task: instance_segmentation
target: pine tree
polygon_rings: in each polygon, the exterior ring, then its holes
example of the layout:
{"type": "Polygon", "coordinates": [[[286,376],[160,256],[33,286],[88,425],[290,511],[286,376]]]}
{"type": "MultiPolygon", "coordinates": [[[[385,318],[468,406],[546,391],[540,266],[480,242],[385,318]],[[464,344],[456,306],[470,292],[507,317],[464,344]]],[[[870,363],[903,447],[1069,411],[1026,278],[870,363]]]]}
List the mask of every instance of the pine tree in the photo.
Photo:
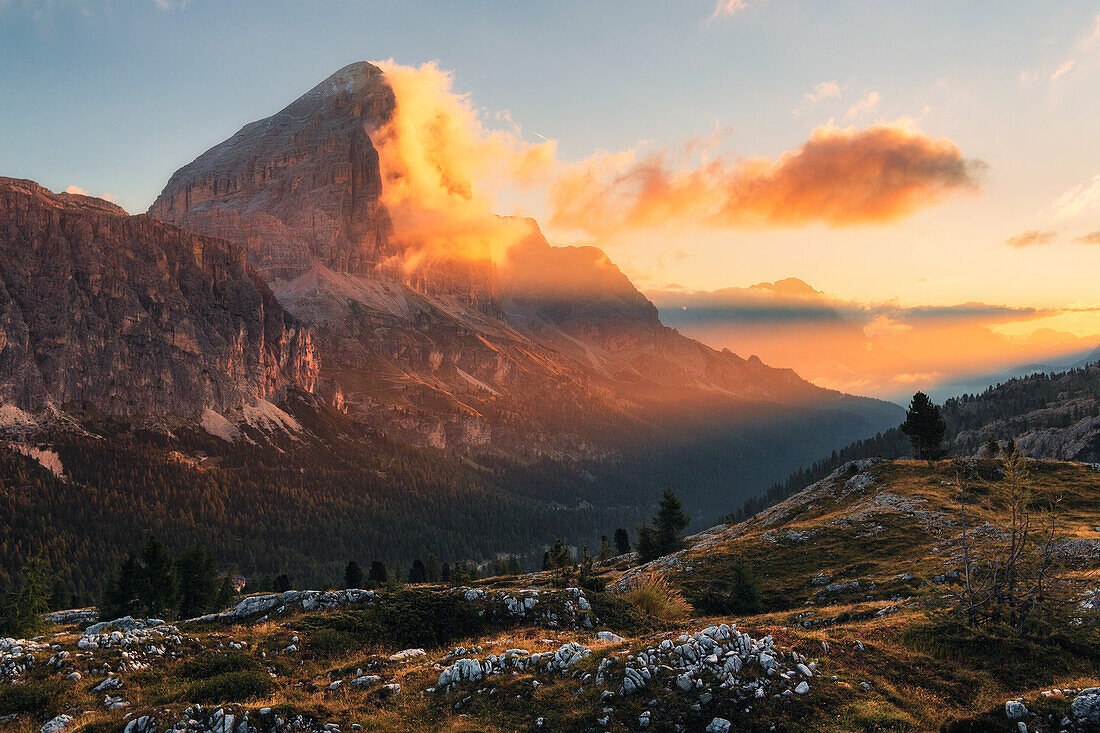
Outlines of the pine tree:
{"type": "Polygon", "coordinates": [[[451,579],[451,569],[449,563],[443,563],[440,574],[440,580],[445,583],[449,583],[451,579]]]}
{"type": "Polygon", "coordinates": [[[906,415],[906,420],[899,428],[908,437],[913,447],[915,457],[919,460],[933,460],[944,455],[943,442],[946,431],[946,426],[940,410],[924,392],[917,392],[913,397],[906,415]]]}
{"type": "Polygon", "coordinates": [[[649,524],[645,522],[636,528],[637,534],[636,546],[639,560],[644,563],[660,557],[659,545],[657,541],[657,534],[655,530],[647,525],[649,524]]]}
{"type": "Polygon", "coordinates": [[[49,606],[50,610],[55,611],[64,610],[69,607],[70,597],[66,590],[63,582],[59,576],[54,581],[50,594],[49,606]]]}
{"type": "Polygon", "coordinates": [[[211,604],[212,608],[220,610],[228,608],[235,596],[234,590],[230,576],[228,574],[223,576],[211,604]]]}
{"type": "Polygon", "coordinates": [[[389,579],[389,573],[384,563],[380,561],[376,560],[371,563],[367,579],[373,587],[384,585],[389,579]]]}
{"type": "Polygon", "coordinates": [[[563,540],[559,538],[554,543],[544,557],[544,569],[558,569],[566,566],[572,564],[572,558],[568,549],[564,544],[563,540]]]}
{"type": "Polygon", "coordinates": [[[991,437],[987,443],[986,451],[989,458],[994,459],[997,457],[1000,452],[1000,444],[995,438],[991,437]]]}
{"type": "Polygon", "coordinates": [[[276,579],[276,591],[281,593],[290,590],[292,585],[290,577],[286,574],[279,574],[276,579]]]}
{"type": "Polygon", "coordinates": [[[645,522],[637,528],[638,537],[636,546],[639,558],[642,562],[647,562],[680,549],[685,545],[681,533],[689,524],[690,518],[683,510],[682,504],[671,488],[667,488],[663,494],[651,527],[645,522]]]}
{"type": "Polygon", "coordinates": [[[598,558],[601,562],[607,560],[614,556],[614,551],[608,539],[607,535],[601,535],[601,544],[598,558]]]}
{"type": "Polygon", "coordinates": [[[617,551],[619,555],[628,554],[631,550],[631,544],[628,531],[624,528],[617,528],[614,534],[614,540],[617,551]]]}
{"type": "Polygon", "coordinates": [[[730,611],[735,613],[752,615],[761,612],[763,608],[763,595],[760,583],[755,574],[752,567],[747,563],[739,560],[732,565],[733,575],[731,584],[730,603],[730,611]]]}
{"type": "Polygon", "coordinates": [[[210,610],[219,586],[214,559],[206,554],[200,546],[196,545],[182,555],[176,563],[176,568],[180,585],[180,602],[179,613],[182,618],[194,618],[210,610]]]}
{"type": "Polygon", "coordinates": [[[37,556],[27,561],[22,567],[18,581],[4,599],[0,611],[0,632],[15,637],[31,637],[45,626],[41,616],[49,610],[49,568],[44,558],[37,556]]]}
{"type": "Polygon", "coordinates": [[[362,569],[356,561],[352,560],[346,565],[344,576],[344,589],[357,589],[363,586],[364,577],[362,569]]]}
{"type": "Polygon", "coordinates": [[[665,490],[654,521],[657,536],[658,548],[662,556],[680,549],[685,545],[681,534],[690,522],[690,518],[683,510],[682,504],[670,487],[665,490]]]}
{"type": "Polygon", "coordinates": [[[111,620],[127,616],[140,615],[140,603],[138,596],[141,572],[141,568],[136,557],[130,552],[109,577],[105,584],[97,610],[101,620],[111,620]]]}
{"type": "Polygon", "coordinates": [[[408,576],[408,582],[411,584],[417,584],[427,582],[427,570],[425,564],[418,558],[413,561],[408,576]]]}
{"type": "Polygon", "coordinates": [[[180,599],[179,581],[176,573],[174,560],[163,545],[154,535],[150,535],[142,552],[141,559],[141,571],[139,575],[138,596],[141,614],[148,617],[173,618],[179,609],[180,599]]]}
{"type": "Polygon", "coordinates": [[[441,581],[441,569],[440,564],[435,554],[429,554],[425,562],[425,567],[427,574],[427,581],[433,583],[441,581]]]}

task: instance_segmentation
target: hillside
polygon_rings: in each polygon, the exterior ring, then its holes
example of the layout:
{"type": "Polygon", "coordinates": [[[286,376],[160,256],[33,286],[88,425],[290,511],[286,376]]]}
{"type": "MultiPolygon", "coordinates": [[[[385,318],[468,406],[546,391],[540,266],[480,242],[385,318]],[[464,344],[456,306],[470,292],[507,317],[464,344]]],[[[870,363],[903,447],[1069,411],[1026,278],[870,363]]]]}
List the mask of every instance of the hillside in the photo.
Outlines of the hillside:
{"type": "MultiPolygon", "coordinates": [[[[1100,361],[1061,372],[1036,374],[1012,379],[988,388],[980,394],[970,394],[947,400],[941,408],[946,427],[945,439],[948,453],[957,456],[988,456],[990,440],[1003,445],[1011,438],[1028,457],[1100,463],[1100,361]]],[[[896,426],[871,438],[859,440],[793,473],[783,482],[774,484],[761,496],[750,498],[734,515],[741,519],[774,504],[827,475],[846,462],[871,458],[902,458],[911,455],[912,449],[907,437],[896,426]]]]}
{"type": "MultiPolygon", "coordinates": [[[[1100,644],[1094,612],[1080,603],[1096,591],[1100,554],[1100,472],[1088,465],[1032,461],[1029,467],[1036,502],[1057,497],[1057,558],[1075,599],[1065,623],[1040,637],[962,628],[937,612],[960,587],[959,528],[951,466],[901,461],[853,464],[747,523],[716,527],[690,538],[687,549],[639,568],[628,554],[597,565],[607,591],[572,589],[561,573],[493,578],[472,588],[431,585],[370,591],[295,592],[245,598],[228,612],[172,625],[120,623],[87,629],[74,614],[60,615],[60,632],[36,641],[5,641],[6,675],[18,683],[0,690],[0,711],[13,731],[33,731],[55,715],[68,715],[64,730],[145,733],[176,728],[199,731],[343,730],[622,731],[1019,731],[1018,716],[1029,731],[1088,731],[1100,723],[1100,644]],[[641,575],[664,577],[694,605],[685,618],[670,618],[665,605],[645,614],[622,589],[641,575]],[[729,609],[739,562],[747,562],[762,584],[761,607],[746,612],[729,609]]],[[[971,506],[976,522],[1004,523],[1004,507],[987,492],[971,506]]],[[[973,465],[990,491],[999,485],[998,465],[985,461],[973,465]]]]}

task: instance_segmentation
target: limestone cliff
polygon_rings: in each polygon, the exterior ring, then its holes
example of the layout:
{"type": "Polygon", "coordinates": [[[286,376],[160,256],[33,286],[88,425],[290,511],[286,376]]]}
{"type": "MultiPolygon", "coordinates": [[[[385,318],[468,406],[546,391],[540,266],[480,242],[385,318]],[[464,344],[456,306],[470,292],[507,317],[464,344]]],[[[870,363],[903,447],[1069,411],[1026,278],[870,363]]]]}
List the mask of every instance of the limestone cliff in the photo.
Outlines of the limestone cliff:
{"type": "Polygon", "coordinates": [[[198,416],[206,407],[220,411],[282,393],[289,386],[311,391],[319,369],[311,336],[283,310],[260,276],[246,264],[243,252],[227,242],[178,229],[143,216],[130,216],[118,207],[95,198],[53,193],[29,181],[0,178],[0,402],[31,411],[84,403],[109,414],[127,416],[170,414],[198,416]]]}

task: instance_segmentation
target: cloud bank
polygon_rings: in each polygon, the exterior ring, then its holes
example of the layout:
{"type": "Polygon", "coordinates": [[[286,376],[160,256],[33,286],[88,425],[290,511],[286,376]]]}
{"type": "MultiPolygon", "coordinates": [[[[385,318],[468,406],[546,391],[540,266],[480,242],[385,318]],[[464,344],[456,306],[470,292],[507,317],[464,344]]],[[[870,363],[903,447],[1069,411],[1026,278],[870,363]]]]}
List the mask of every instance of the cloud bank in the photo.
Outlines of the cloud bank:
{"type": "Polygon", "coordinates": [[[1100,346],[1100,312],[1095,308],[1051,308],[1017,307],[976,302],[942,306],[903,306],[893,302],[873,303],[843,300],[818,291],[799,279],[790,278],[771,283],[712,291],[663,290],[647,292],[666,323],[717,348],[729,348],[744,357],[754,353],[769,364],[788,366],[820,386],[900,400],[917,389],[938,390],[951,383],[1019,364],[1061,359],[1100,346]],[[1076,335],[1066,324],[1085,317],[1093,323],[1092,335],[1076,335]]]}
{"type": "Polygon", "coordinates": [[[965,159],[953,141],[928,137],[907,123],[879,124],[865,129],[818,127],[804,145],[775,159],[716,157],[685,168],[674,165],[673,154],[664,149],[644,154],[637,150],[597,156],[568,167],[555,181],[550,192],[554,225],[605,235],[618,231],[673,224],[694,224],[713,228],[788,227],[819,223],[834,227],[888,222],[900,219],[955,193],[976,191],[983,162],[965,159]]]}

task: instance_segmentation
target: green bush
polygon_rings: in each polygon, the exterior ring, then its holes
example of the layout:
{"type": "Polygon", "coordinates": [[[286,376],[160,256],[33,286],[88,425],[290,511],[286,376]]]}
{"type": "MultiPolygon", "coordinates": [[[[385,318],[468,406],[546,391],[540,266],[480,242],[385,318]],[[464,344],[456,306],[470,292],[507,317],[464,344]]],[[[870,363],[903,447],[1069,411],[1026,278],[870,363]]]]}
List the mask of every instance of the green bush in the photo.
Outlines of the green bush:
{"type": "Polygon", "coordinates": [[[232,672],[249,671],[265,672],[263,665],[254,657],[241,653],[227,653],[205,652],[180,663],[173,671],[174,676],[187,680],[204,680],[232,672]]]}
{"type": "Polygon", "coordinates": [[[301,627],[307,631],[307,647],[317,644],[318,632],[325,629],[340,633],[342,637],[330,637],[326,643],[344,646],[383,644],[394,646],[432,648],[446,645],[453,640],[480,634],[486,631],[492,623],[487,614],[479,616],[477,605],[466,601],[456,594],[442,594],[431,590],[412,589],[379,596],[373,606],[342,610],[302,620],[301,627]]]}
{"type": "Polygon", "coordinates": [[[343,653],[357,646],[355,639],[348,633],[329,628],[321,628],[310,633],[307,639],[304,648],[306,652],[319,657],[329,657],[343,653]]]}
{"type": "Polygon", "coordinates": [[[232,702],[245,702],[269,695],[275,688],[275,683],[265,671],[251,670],[239,670],[218,675],[209,679],[197,681],[186,691],[184,697],[185,701],[212,704],[232,702]]]}
{"type": "Polygon", "coordinates": [[[55,680],[40,682],[29,682],[19,685],[0,685],[0,715],[5,715],[25,713],[43,714],[52,716],[60,712],[60,705],[62,694],[62,684],[55,680]]]}

